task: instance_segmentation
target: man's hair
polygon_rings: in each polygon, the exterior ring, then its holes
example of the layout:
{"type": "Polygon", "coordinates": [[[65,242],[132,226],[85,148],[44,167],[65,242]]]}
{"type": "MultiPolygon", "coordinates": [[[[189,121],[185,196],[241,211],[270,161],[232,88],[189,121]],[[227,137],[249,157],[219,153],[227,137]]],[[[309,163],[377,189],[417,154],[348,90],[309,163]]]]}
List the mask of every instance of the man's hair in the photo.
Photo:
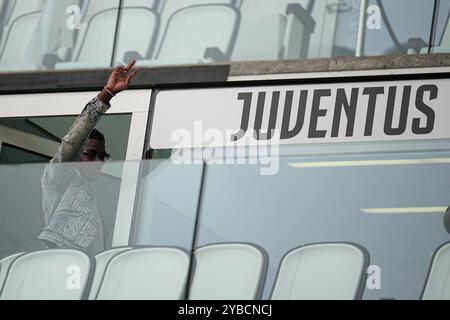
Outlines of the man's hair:
{"type": "Polygon", "coordinates": [[[105,143],[105,138],[103,134],[102,133],[95,129],[93,129],[89,135],[87,139],[96,140],[100,142],[105,143]]]}

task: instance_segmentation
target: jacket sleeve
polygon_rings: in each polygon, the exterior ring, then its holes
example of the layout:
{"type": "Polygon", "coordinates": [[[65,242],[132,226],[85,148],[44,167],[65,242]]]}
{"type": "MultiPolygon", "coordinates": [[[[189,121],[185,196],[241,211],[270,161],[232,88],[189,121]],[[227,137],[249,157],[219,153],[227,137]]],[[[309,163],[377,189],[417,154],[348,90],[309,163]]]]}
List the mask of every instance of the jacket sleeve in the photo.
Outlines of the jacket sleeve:
{"type": "Polygon", "coordinates": [[[68,132],[63,138],[61,143],[56,152],[51,162],[55,163],[60,162],[76,161],[78,158],[84,144],[90,133],[102,116],[110,107],[110,105],[103,102],[96,95],[85,107],[68,132]]]}
{"type": "Polygon", "coordinates": [[[62,194],[72,178],[76,168],[76,164],[72,163],[62,164],[65,162],[70,162],[78,160],[79,155],[86,139],[101,117],[111,106],[103,102],[96,96],[87,104],[68,132],[64,137],[54,156],[45,168],[41,181],[43,190],[48,190],[49,192],[43,192],[43,201],[46,203],[50,191],[62,194]]]}

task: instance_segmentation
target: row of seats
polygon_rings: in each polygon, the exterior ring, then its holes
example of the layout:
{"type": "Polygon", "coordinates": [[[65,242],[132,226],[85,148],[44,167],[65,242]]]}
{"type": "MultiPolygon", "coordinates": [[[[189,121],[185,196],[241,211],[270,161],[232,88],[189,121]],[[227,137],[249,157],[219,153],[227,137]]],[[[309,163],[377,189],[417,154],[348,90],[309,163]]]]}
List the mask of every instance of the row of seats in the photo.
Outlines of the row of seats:
{"type": "MultiPolygon", "coordinates": [[[[185,299],[189,282],[188,299],[195,300],[233,299],[242,300],[260,299],[267,269],[268,257],[264,249],[251,244],[233,243],[207,245],[197,249],[194,254],[194,263],[190,267],[190,255],[182,249],[170,247],[124,247],[111,249],[98,255],[92,261],[84,252],[68,249],[53,249],[9,256],[0,262],[3,287],[0,294],[0,299],[105,299],[109,300],[122,299],[185,299]]],[[[271,298],[276,299],[358,299],[362,296],[365,274],[369,261],[367,251],[363,248],[349,243],[325,243],[303,246],[291,251],[282,260],[271,298]]]]}
{"type": "MultiPolygon", "coordinates": [[[[260,299],[267,269],[267,255],[263,249],[252,244],[226,243],[205,246],[197,249],[194,254],[194,262],[190,273],[190,255],[182,249],[170,247],[119,247],[100,253],[93,260],[81,251],[66,249],[58,249],[15,254],[0,261],[0,300],[22,299],[76,299],[121,300],[130,299],[167,300],[186,299],[186,291],[188,291],[187,299],[196,300],[245,300],[260,299]]],[[[358,245],[347,243],[321,243],[299,247],[287,253],[282,259],[270,299],[296,300],[309,299],[362,299],[369,258],[367,250],[358,245]]],[[[450,273],[450,242],[436,249],[421,299],[450,299],[450,284],[448,280],[450,273]]]]}
{"type": "Polygon", "coordinates": [[[62,15],[74,0],[37,0],[29,7],[29,1],[15,0],[13,9],[3,4],[3,20],[8,23],[3,26],[0,47],[0,70],[31,70],[47,68],[66,69],[98,67],[108,67],[111,63],[111,53],[115,50],[114,64],[122,63],[133,58],[141,61],[140,65],[198,63],[215,61],[276,59],[299,58],[306,55],[310,33],[314,31],[315,22],[311,15],[313,0],[245,0],[173,0],[169,1],[145,0],[123,0],[116,40],[115,42],[118,10],[116,1],[89,1],[84,3],[81,22],[78,30],[69,30],[66,26],[68,15],[62,15]]]}

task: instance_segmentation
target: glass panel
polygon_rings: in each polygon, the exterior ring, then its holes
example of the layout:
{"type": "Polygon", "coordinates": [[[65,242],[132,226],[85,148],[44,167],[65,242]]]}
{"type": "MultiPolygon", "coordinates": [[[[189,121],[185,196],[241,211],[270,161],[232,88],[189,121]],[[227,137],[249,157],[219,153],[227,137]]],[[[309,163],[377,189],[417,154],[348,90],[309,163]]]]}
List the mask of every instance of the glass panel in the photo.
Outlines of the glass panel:
{"type": "MultiPolygon", "coordinates": [[[[86,169],[87,164],[67,163],[52,166],[47,164],[54,154],[61,140],[73,123],[77,116],[56,116],[58,117],[0,118],[0,164],[40,163],[32,166],[2,166],[1,202],[4,206],[1,213],[2,229],[1,234],[4,241],[0,241],[0,256],[16,251],[30,251],[42,248],[42,244],[37,238],[44,226],[44,212],[49,225],[50,221],[47,216],[58,215],[67,210],[60,206],[72,204],[71,211],[76,213],[86,209],[84,215],[94,217],[99,207],[105,213],[97,220],[92,220],[89,224],[97,224],[102,236],[94,248],[89,248],[89,253],[95,253],[111,246],[122,176],[122,163],[109,162],[100,168],[86,169]],[[88,184],[77,172],[86,172],[94,175],[95,179],[88,184]],[[101,169],[101,176],[93,171],[101,169]],[[68,198],[79,199],[74,202],[68,198]],[[43,174],[53,171],[55,174],[43,174]]],[[[115,160],[125,159],[131,120],[131,114],[121,114],[119,115],[106,115],[98,122],[97,129],[104,133],[106,150],[115,160]]],[[[57,243],[71,247],[69,243],[57,243]]]]}
{"type": "Polygon", "coordinates": [[[182,247],[190,252],[192,244],[194,227],[197,215],[199,196],[202,180],[203,164],[177,165],[169,159],[159,160],[143,161],[141,166],[140,187],[137,209],[134,223],[133,244],[140,245],[161,245],[182,247]]]}
{"type": "Polygon", "coordinates": [[[0,258],[18,252],[27,252],[43,249],[43,240],[49,241],[49,246],[56,244],[61,247],[82,249],[93,255],[111,246],[121,179],[121,164],[112,162],[101,165],[74,163],[54,164],[0,165],[0,201],[2,205],[0,212],[0,258]]]}
{"type": "Polygon", "coordinates": [[[32,0],[9,0],[3,2],[0,14],[0,71],[32,71],[50,69],[74,69],[98,67],[107,67],[111,65],[118,14],[118,0],[32,0]]]}
{"type": "Polygon", "coordinates": [[[369,144],[360,144],[361,152],[331,155],[325,146],[323,155],[317,147],[312,154],[304,147],[295,154],[283,147],[281,157],[269,159],[278,162],[278,173],[271,175],[261,176],[261,165],[250,164],[249,158],[240,159],[239,164],[206,164],[179,165],[169,160],[148,160],[140,162],[141,179],[120,167],[140,163],[104,162],[100,175],[87,181],[92,188],[81,188],[82,177],[94,177],[93,171],[100,169],[97,165],[83,163],[10,165],[0,165],[0,199],[2,206],[0,213],[0,258],[17,252],[40,250],[43,243],[38,239],[47,223],[46,230],[55,228],[78,243],[84,243],[86,233],[79,239],[76,224],[71,223],[72,228],[62,229],[65,219],[81,219],[98,207],[102,223],[95,225],[96,234],[104,233],[106,249],[112,247],[111,236],[116,223],[116,213],[125,208],[119,204],[121,187],[132,179],[140,184],[134,224],[133,243],[156,246],[177,246],[190,252],[193,238],[196,248],[210,244],[243,242],[257,245],[269,254],[268,276],[263,285],[263,299],[270,298],[281,259],[287,252],[302,245],[320,242],[352,242],[365,247],[370,255],[370,264],[377,270],[365,290],[364,299],[394,298],[399,299],[418,299],[426,277],[432,253],[449,238],[442,223],[443,213],[448,205],[450,152],[449,141],[445,141],[438,150],[427,143],[420,143],[415,152],[361,150],[374,148],[369,144]],[[59,195],[60,191],[48,192],[48,185],[59,185],[63,198],[56,201],[56,211],[51,210],[53,201],[42,201],[59,195]],[[51,170],[58,175],[50,184],[45,184],[45,174],[51,170]],[[75,209],[79,214],[69,216],[63,207],[69,198],[70,210],[75,209]],[[70,181],[68,188],[60,188],[66,181],[70,181]],[[57,216],[61,224],[51,222],[57,216]],[[80,181],[80,189],[75,188],[80,181]]]}
{"type": "Polygon", "coordinates": [[[151,61],[154,57],[156,50],[156,43],[158,36],[162,33],[161,22],[161,11],[165,1],[151,0],[124,0],[121,2],[120,19],[116,43],[115,44],[115,52],[114,61],[115,65],[126,64],[133,59],[141,61],[140,65],[143,65],[142,61],[151,61]]]}
{"type": "MultiPolygon", "coordinates": [[[[123,180],[132,179],[132,170],[123,170],[124,165],[136,167],[139,163],[129,162],[108,161],[100,164],[76,162],[53,164],[0,165],[1,194],[0,199],[2,204],[0,234],[0,258],[19,251],[30,251],[42,249],[42,243],[38,238],[45,225],[44,219],[47,219],[47,229],[58,227],[50,222],[56,217],[76,220],[77,216],[76,212],[88,219],[97,209],[101,214],[106,244],[104,249],[110,248],[114,229],[116,213],[118,206],[120,187],[123,180]]],[[[166,160],[141,161],[141,179],[134,178],[135,182],[140,181],[141,187],[135,222],[134,244],[147,245],[175,246],[190,251],[193,237],[194,223],[197,213],[198,198],[202,175],[202,165],[187,165],[177,166],[166,160]]],[[[59,246],[70,248],[70,244],[66,243],[59,246]]],[[[69,238],[73,230],[66,229],[69,238]]],[[[75,240],[82,242],[81,236],[75,240]]]]}
{"type": "Polygon", "coordinates": [[[132,58],[136,58],[139,65],[153,65],[258,60],[274,60],[363,55],[376,55],[417,53],[428,46],[433,14],[433,5],[427,0],[401,1],[366,0],[319,1],[309,0],[284,0],[280,1],[260,0],[233,1],[217,0],[200,0],[182,1],[175,0],[162,2],[154,1],[147,3],[136,1],[124,2],[121,15],[122,23],[120,27],[116,61],[128,61],[132,58]],[[152,31],[145,34],[145,41],[138,42],[136,30],[144,28],[152,31]],[[146,8],[137,9],[132,6],[137,2],[146,8]],[[408,8],[408,17],[403,16],[404,9],[408,8]],[[365,19],[360,17],[367,10],[365,19]],[[367,9],[361,11],[361,3],[367,9]]]}
{"type": "MultiPolygon", "coordinates": [[[[171,288],[182,288],[181,296],[186,297],[185,282],[188,274],[194,227],[197,213],[198,197],[202,175],[202,165],[186,166],[176,166],[169,161],[157,160],[126,162],[109,161],[105,162],[70,162],[55,164],[44,163],[19,165],[0,165],[0,202],[2,206],[0,213],[0,260],[13,254],[21,252],[32,252],[50,248],[69,248],[81,250],[91,255],[97,254],[113,247],[113,232],[126,228],[123,218],[131,218],[135,195],[132,191],[138,182],[142,187],[138,192],[140,201],[136,207],[134,244],[144,245],[155,249],[153,256],[146,255],[142,257],[146,262],[156,256],[154,268],[141,275],[138,283],[131,284],[139,287],[141,283],[156,281],[161,285],[156,293],[150,293],[155,297],[166,297],[171,288]],[[172,278],[154,279],[152,272],[167,274],[181,269],[180,283],[172,278]],[[139,166],[142,179],[138,179],[139,166]],[[180,249],[174,257],[174,249],[180,249]],[[160,260],[163,256],[170,260],[160,260]]],[[[96,256],[96,279],[92,284],[92,290],[96,289],[102,279],[107,255],[96,256]]],[[[121,297],[136,297],[135,292],[152,291],[153,287],[152,286],[124,292],[118,290],[117,295],[121,297]]],[[[0,277],[0,286],[3,285],[5,267],[2,263],[0,277]]],[[[45,287],[39,294],[38,298],[46,299],[48,291],[45,287]]],[[[109,281],[120,281],[120,275],[115,274],[109,281]]],[[[134,252],[138,260],[141,245],[134,252]]],[[[125,271],[124,276],[131,278],[136,276],[125,271]]],[[[131,267],[137,268],[141,266],[129,262],[131,267]]],[[[33,281],[33,276],[26,280],[33,281]]]]}
{"type": "Polygon", "coordinates": [[[330,9],[338,12],[334,43],[332,56],[355,56],[358,39],[358,35],[361,0],[345,0],[340,2],[336,2],[336,5],[331,7],[330,9]]]}
{"type": "Polygon", "coordinates": [[[367,30],[365,38],[364,55],[370,56],[379,55],[403,54],[412,53],[426,53],[430,35],[433,13],[433,1],[425,0],[401,0],[397,1],[375,0],[369,0],[368,5],[367,30]],[[409,14],[404,14],[406,10],[409,14]]]}
{"type": "Polygon", "coordinates": [[[129,61],[132,57],[137,58],[139,65],[183,64],[251,60],[267,60],[290,59],[325,56],[331,56],[332,39],[323,35],[325,30],[334,29],[337,15],[328,13],[327,9],[328,1],[303,0],[299,1],[285,0],[280,1],[258,0],[237,1],[233,0],[200,0],[148,1],[145,6],[143,1],[124,1],[121,13],[122,24],[119,30],[119,37],[116,61],[129,61]],[[137,29],[157,30],[145,34],[145,40],[139,32],[139,38],[141,42],[137,41],[137,33],[131,30],[130,25],[137,29]],[[131,7],[137,3],[147,7],[138,9],[131,7]],[[127,50],[122,48],[122,44],[128,46],[127,50]],[[125,22],[132,19],[133,23],[125,22]]]}
{"type": "Polygon", "coordinates": [[[435,32],[433,39],[433,43],[432,52],[435,53],[441,53],[450,52],[450,27],[449,23],[450,7],[450,0],[440,0],[439,3],[437,19],[436,23],[435,32]]]}
{"type": "MultiPolygon", "coordinates": [[[[175,0],[171,1],[153,0],[125,0],[121,2],[120,14],[118,8],[119,0],[35,0],[31,2],[23,0],[8,0],[0,8],[0,71],[40,70],[45,69],[77,69],[103,67],[128,63],[133,58],[138,60],[138,65],[143,66],[255,60],[277,60],[362,55],[368,56],[397,54],[426,53],[430,36],[434,1],[424,0],[402,0],[396,1],[374,0],[322,0],[279,0],[175,0]],[[361,4],[367,8],[365,20],[361,16],[365,10],[361,10],[361,4]],[[409,15],[403,15],[406,9],[409,15]]],[[[435,43],[436,51],[445,50],[445,32],[448,13],[448,1],[441,1],[435,43]]]]}
{"type": "MultiPolygon", "coordinates": [[[[269,256],[268,276],[265,283],[263,299],[270,298],[281,259],[292,249],[306,244],[325,242],[351,242],[364,246],[370,254],[370,264],[379,268],[379,273],[369,269],[371,277],[364,294],[365,299],[393,298],[400,299],[419,299],[424,285],[432,254],[440,245],[449,240],[443,224],[443,214],[449,205],[450,177],[450,148],[447,140],[447,147],[438,151],[419,151],[432,147],[427,143],[417,143],[415,152],[383,151],[383,144],[375,145],[378,151],[371,150],[375,146],[369,143],[359,144],[360,152],[345,154],[343,149],[335,154],[328,154],[328,147],[313,147],[311,155],[306,145],[295,153],[287,147],[281,147],[282,158],[269,158],[279,163],[279,171],[273,175],[261,175],[261,165],[251,163],[248,157],[243,159],[246,164],[223,165],[213,162],[206,166],[200,214],[197,247],[215,243],[243,242],[256,244],[266,250],[269,256]]],[[[390,149],[393,143],[384,146],[390,149]]]]}

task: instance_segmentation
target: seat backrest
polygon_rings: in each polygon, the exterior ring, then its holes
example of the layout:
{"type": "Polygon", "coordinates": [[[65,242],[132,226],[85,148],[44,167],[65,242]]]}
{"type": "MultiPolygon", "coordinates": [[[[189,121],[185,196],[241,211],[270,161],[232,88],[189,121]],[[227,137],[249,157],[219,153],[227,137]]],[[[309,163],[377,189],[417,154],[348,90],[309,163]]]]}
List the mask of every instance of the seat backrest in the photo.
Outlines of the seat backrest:
{"type": "MultiPolygon", "coordinates": [[[[77,62],[87,66],[109,66],[111,63],[111,56],[113,52],[114,38],[116,35],[116,26],[119,12],[118,7],[118,1],[102,0],[90,1],[82,8],[82,21],[76,43],[73,51],[72,62],[77,62]],[[102,50],[98,49],[100,46],[102,50]]],[[[156,40],[156,35],[159,25],[159,15],[155,13],[154,7],[157,0],[124,0],[121,2],[120,21],[121,21],[117,31],[116,48],[114,63],[123,62],[124,54],[129,51],[134,51],[145,57],[150,54],[156,40]]],[[[68,64],[63,68],[71,68],[68,64]]]]}
{"type": "Polygon", "coordinates": [[[29,53],[29,50],[37,28],[39,24],[45,2],[42,0],[31,1],[27,0],[18,0],[14,2],[10,0],[4,8],[4,14],[3,19],[5,19],[0,41],[0,66],[19,66],[23,64],[37,63],[36,59],[40,59],[42,57],[35,57],[29,53]]]}
{"type": "Polygon", "coordinates": [[[171,300],[182,299],[186,285],[189,267],[189,255],[180,249],[165,247],[152,247],[150,248],[138,248],[129,250],[118,254],[111,259],[106,268],[96,299],[101,300],[171,300]]]}
{"type": "Polygon", "coordinates": [[[209,5],[194,5],[180,9],[173,13],[168,22],[162,38],[160,46],[156,55],[156,59],[171,60],[202,60],[205,55],[206,48],[218,48],[225,56],[229,58],[236,38],[240,19],[240,15],[236,8],[228,5],[220,4],[211,4],[209,5]]]}
{"type": "Polygon", "coordinates": [[[0,260],[0,294],[1,292],[9,267],[16,258],[24,254],[25,253],[15,253],[17,254],[10,255],[0,260]]]}
{"type": "MultiPolygon", "coordinates": [[[[307,30],[304,25],[304,21],[300,21],[294,14],[287,12],[288,6],[294,2],[289,0],[280,0],[276,1],[268,0],[246,0],[242,2],[241,11],[242,15],[241,22],[237,39],[232,55],[232,61],[243,60],[268,60],[292,58],[300,58],[302,50],[307,50],[302,46],[309,46],[303,39],[307,30]]],[[[309,0],[304,0],[300,1],[295,1],[296,4],[306,10],[309,4],[309,0]]]]}
{"type": "Polygon", "coordinates": [[[164,35],[164,30],[166,30],[168,22],[175,12],[181,9],[197,5],[201,5],[222,4],[231,5],[233,0],[171,0],[169,1],[159,1],[158,12],[160,12],[161,20],[161,26],[160,31],[158,36],[157,45],[158,49],[160,47],[161,41],[164,35]]]}
{"type": "MultiPolygon", "coordinates": [[[[151,8],[143,7],[125,7],[121,9],[120,17],[120,21],[116,46],[115,62],[123,62],[125,53],[129,51],[134,51],[138,53],[143,57],[149,56],[156,40],[159,24],[159,17],[151,8]]],[[[115,8],[110,8],[99,12],[92,16],[91,20],[84,25],[85,30],[81,33],[82,37],[77,41],[81,41],[74,60],[76,62],[85,62],[99,66],[109,66],[111,63],[111,56],[113,52],[115,32],[118,16],[118,10],[115,8]]]]}
{"type": "MultiPolygon", "coordinates": [[[[3,32],[0,39],[0,51],[3,47],[9,29],[13,26],[15,21],[20,20],[20,18],[26,16],[31,13],[36,12],[41,12],[43,9],[45,0],[36,0],[32,1],[26,0],[16,0],[14,1],[6,0],[3,5],[1,9],[2,9],[1,17],[2,19],[1,23],[3,24],[3,32]]],[[[33,33],[36,29],[32,29],[27,31],[27,33],[33,33]]]]}
{"type": "Polygon", "coordinates": [[[41,15],[41,11],[33,11],[18,17],[9,25],[9,28],[4,30],[5,34],[5,39],[0,55],[0,65],[18,65],[29,62],[28,54],[29,50],[28,50],[34,34],[34,30],[37,28],[41,15]]]}
{"type": "Polygon", "coordinates": [[[81,41],[79,51],[73,60],[77,62],[87,62],[96,64],[99,67],[111,65],[111,58],[113,50],[115,33],[118,11],[117,9],[108,9],[95,14],[85,27],[86,29],[83,33],[83,37],[77,41],[81,41]]]}
{"type": "Polygon", "coordinates": [[[122,8],[116,48],[115,63],[128,63],[125,60],[125,52],[137,52],[141,58],[150,58],[153,52],[159,28],[160,23],[158,14],[149,8],[139,7],[122,8]]]}
{"type": "Polygon", "coordinates": [[[192,282],[189,292],[189,299],[194,300],[202,299],[209,300],[251,300],[260,298],[267,269],[267,255],[263,249],[250,244],[228,243],[223,244],[216,244],[198,248],[195,252],[195,271],[193,275],[192,282]]]}
{"type": "Polygon", "coordinates": [[[232,61],[258,60],[273,60],[280,59],[282,56],[283,43],[287,20],[285,15],[276,13],[272,14],[248,15],[242,17],[237,41],[232,54],[232,61]]]}
{"type": "Polygon", "coordinates": [[[443,245],[437,249],[433,257],[428,274],[423,291],[422,296],[422,300],[450,300],[450,242],[443,245]]]}
{"type": "MultiPolygon", "coordinates": [[[[119,4],[119,0],[110,1],[112,0],[95,0],[93,1],[85,1],[81,8],[82,12],[82,21],[86,22],[92,19],[93,16],[102,11],[110,9],[117,9],[119,4]]],[[[140,7],[153,8],[157,2],[161,0],[122,0],[121,3],[122,8],[129,7],[140,7]]]]}
{"type": "Polygon", "coordinates": [[[78,300],[84,298],[90,280],[94,262],[84,253],[78,250],[66,249],[56,249],[52,250],[45,250],[25,254],[15,259],[10,266],[0,297],[3,300],[78,300]]]}
{"type": "Polygon", "coordinates": [[[275,284],[272,294],[271,299],[276,300],[311,300],[315,299],[324,300],[342,300],[361,299],[365,283],[366,272],[369,262],[369,256],[367,250],[357,245],[345,243],[324,243],[308,245],[292,250],[282,259],[275,284]]]}
{"type": "Polygon", "coordinates": [[[288,0],[279,0],[275,1],[271,0],[242,0],[241,10],[243,15],[249,15],[275,13],[284,14],[288,5],[294,3],[298,3],[306,9],[308,7],[311,0],[294,0],[296,1],[288,0]]]}
{"type": "Polygon", "coordinates": [[[101,284],[101,281],[105,272],[107,265],[112,258],[116,255],[127,250],[131,249],[131,247],[117,247],[119,248],[114,248],[100,253],[95,256],[95,269],[94,274],[91,285],[89,297],[88,299],[91,300],[95,299],[101,284]]]}

